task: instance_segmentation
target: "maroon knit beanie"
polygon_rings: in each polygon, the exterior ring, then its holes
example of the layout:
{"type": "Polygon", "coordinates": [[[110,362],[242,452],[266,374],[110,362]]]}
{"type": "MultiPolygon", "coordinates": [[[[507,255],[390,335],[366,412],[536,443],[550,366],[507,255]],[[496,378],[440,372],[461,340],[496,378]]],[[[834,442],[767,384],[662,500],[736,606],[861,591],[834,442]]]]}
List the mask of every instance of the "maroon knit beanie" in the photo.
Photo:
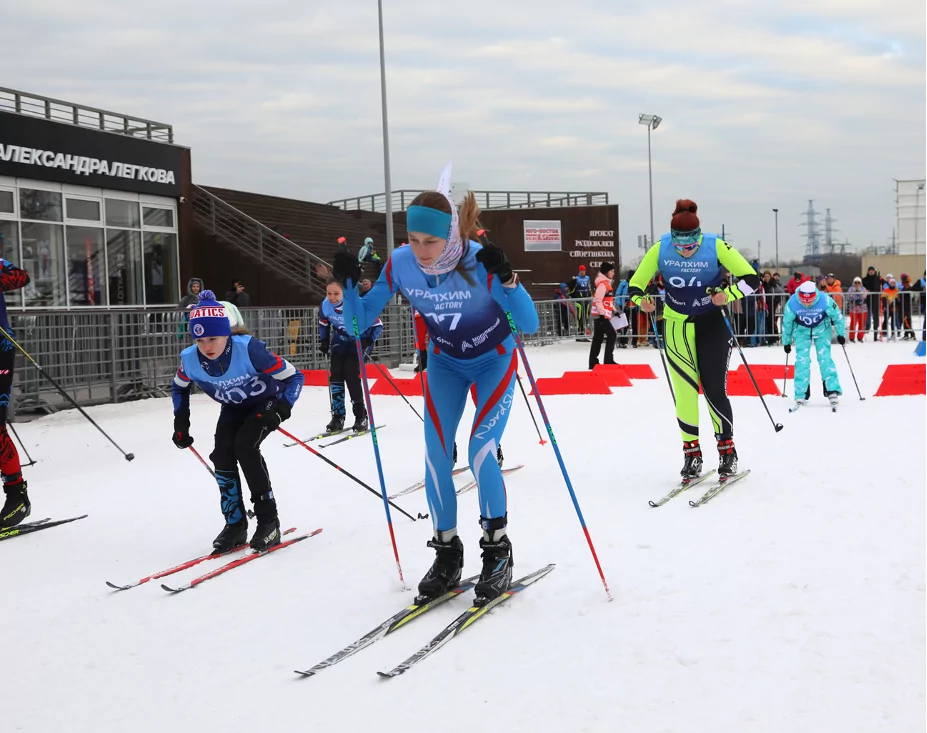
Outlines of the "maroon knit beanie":
{"type": "Polygon", "coordinates": [[[681,232],[687,232],[700,228],[700,223],[697,214],[697,204],[691,200],[685,199],[681,199],[676,201],[676,206],[671,219],[671,230],[681,232]]]}

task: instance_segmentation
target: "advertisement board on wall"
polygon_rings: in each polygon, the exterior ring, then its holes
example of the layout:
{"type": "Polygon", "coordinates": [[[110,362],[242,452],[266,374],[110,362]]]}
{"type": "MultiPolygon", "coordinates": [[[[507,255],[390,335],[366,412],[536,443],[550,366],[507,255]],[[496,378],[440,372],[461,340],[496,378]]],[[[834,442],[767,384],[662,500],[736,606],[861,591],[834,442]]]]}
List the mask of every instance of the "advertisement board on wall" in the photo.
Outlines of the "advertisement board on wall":
{"type": "Polygon", "coordinates": [[[561,251],[562,244],[561,225],[560,220],[525,220],[523,224],[524,236],[524,248],[526,252],[552,252],[561,251]]]}

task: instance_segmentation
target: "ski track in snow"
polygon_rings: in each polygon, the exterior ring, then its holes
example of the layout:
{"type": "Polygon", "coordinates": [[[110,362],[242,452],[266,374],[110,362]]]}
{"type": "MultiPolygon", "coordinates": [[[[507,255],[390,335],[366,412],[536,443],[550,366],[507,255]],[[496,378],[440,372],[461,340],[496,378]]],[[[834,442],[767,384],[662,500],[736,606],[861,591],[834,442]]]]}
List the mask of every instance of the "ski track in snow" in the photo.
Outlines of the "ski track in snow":
{"type": "MultiPolygon", "coordinates": [[[[400,678],[385,682],[375,675],[407,657],[467,606],[464,598],[450,603],[312,679],[296,679],[292,671],[314,665],[411,602],[413,593],[400,593],[381,502],[301,448],[282,448],[285,438],[274,434],[263,444],[284,527],[324,528],[323,534],[173,597],[152,582],[126,592],[112,592],[103,581],[129,582],[207,551],[222,522],[215,483],[193,456],[171,445],[171,401],[162,399],[91,408],[89,412],[136,460],[129,464],[74,410],[16,426],[38,465],[26,470],[36,518],[90,514],[81,522],[1,543],[5,656],[0,679],[5,701],[3,730],[72,733],[293,730],[406,732],[411,729],[537,731],[901,733],[925,728],[925,398],[872,398],[888,363],[918,363],[910,343],[847,346],[866,402],[859,402],[843,353],[834,352],[844,392],[838,415],[826,409],[815,364],[810,405],[790,416],[791,398],[766,398],[783,431],[775,434],[758,398],[733,398],[739,464],[754,473],[697,510],[687,505],[709,482],[655,510],[647,505],[673,487],[682,461],[680,441],[658,354],[651,348],[615,350],[618,362],[648,362],[660,377],[604,396],[547,397],[546,406],[615,600],[608,604],[550,446],[540,446],[519,391],[503,442],[507,463],[527,466],[507,479],[516,578],[552,561],[558,568],[400,678]]],[[[375,397],[375,418],[388,426],[379,437],[390,493],[422,478],[421,424],[400,398],[375,397]]],[[[429,521],[412,522],[392,512],[406,582],[415,585],[432,560],[429,521]]],[[[536,377],[557,375],[585,364],[588,344],[565,343],[528,351],[536,377]]],[[[325,388],[306,388],[286,428],[301,438],[320,431],[329,416],[325,388]]],[[[371,443],[367,438],[329,449],[325,455],[379,488],[371,443]]],[[[466,574],[479,571],[478,508],[476,491],[460,497],[459,528],[466,547],[466,574]]],[[[201,454],[209,455],[218,407],[200,395],[193,399],[192,433],[201,454]]],[[[752,363],[784,364],[782,349],[744,349],[752,363]]],[[[707,468],[717,465],[704,401],[702,423],[707,468]]],[[[411,513],[427,511],[424,490],[396,500],[411,513]]],[[[464,457],[473,406],[469,403],[457,437],[464,457]]],[[[210,561],[169,579],[181,583],[219,565],[210,561]]]]}

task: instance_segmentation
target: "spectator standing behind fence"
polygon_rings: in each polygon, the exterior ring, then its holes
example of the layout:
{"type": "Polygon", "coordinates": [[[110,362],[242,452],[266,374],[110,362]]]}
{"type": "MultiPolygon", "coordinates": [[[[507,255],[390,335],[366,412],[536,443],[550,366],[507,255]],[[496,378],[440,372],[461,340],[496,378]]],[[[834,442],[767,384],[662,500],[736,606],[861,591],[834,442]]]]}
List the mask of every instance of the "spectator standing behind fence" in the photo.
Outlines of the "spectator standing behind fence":
{"type": "MultiPolygon", "coordinates": [[[[576,299],[586,299],[591,298],[591,291],[590,278],[586,273],[586,269],[585,265],[580,265],[578,269],[578,274],[572,277],[570,292],[570,297],[576,299]]],[[[586,335],[586,326],[589,307],[588,303],[576,303],[579,331],[581,336],[586,335]]]]}
{"type": "Polygon", "coordinates": [[[903,340],[916,340],[916,336],[913,328],[913,287],[910,276],[904,273],[901,276],[899,304],[901,327],[903,335],[903,340]]]}
{"type": "Polygon", "coordinates": [[[237,279],[233,281],[231,289],[225,295],[224,300],[231,302],[239,308],[251,307],[250,295],[246,291],[246,285],[240,280],[237,279]]]}
{"type": "Polygon", "coordinates": [[[181,300],[179,304],[180,307],[186,309],[197,303],[198,297],[204,286],[203,280],[196,277],[191,277],[188,282],[186,294],[181,300]]]}
{"type": "Polygon", "coordinates": [[[174,419],[173,443],[180,449],[187,449],[195,442],[190,434],[189,388],[194,382],[209,396],[222,405],[215,431],[215,446],[211,456],[220,493],[220,505],[226,524],[213,542],[215,552],[227,552],[247,540],[248,521],[239,471],[240,466],[250,491],[257,527],[250,541],[251,548],[261,552],[280,543],[281,535],[276,502],[260,447],[263,440],[289,417],[303,385],[303,374],[284,359],[269,351],[264,344],[248,335],[233,335],[229,316],[210,290],[205,290],[191,313],[189,329],[196,343],[181,352],[181,362],[172,384],[174,419]]]}
{"type": "Polygon", "coordinates": [[[880,294],[882,289],[883,283],[882,279],[874,266],[869,266],[866,274],[862,279],[863,286],[868,293],[867,305],[868,306],[866,330],[874,330],[874,340],[879,341],[879,329],[880,323],[881,301],[880,294]]]}
{"type": "Polygon", "coordinates": [[[787,303],[783,317],[783,346],[786,354],[790,354],[793,341],[796,347],[794,387],[795,404],[790,411],[795,411],[810,399],[810,376],[811,360],[810,353],[813,342],[815,348],[825,396],[829,399],[831,405],[835,407],[842,392],[836,368],[831,353],[831,326],[837,329],[837,340],[842,346],[845,342],[846,327],[843,315],[840,309],[828,294],[815,288],[812,282],[803,283],[787,303]]]}
{"type": "Polygon", "coordinates": [[[829,273],[826,277],[825,282],[825,290],[832,298],[840,309],[843,309],[842,283],[836,279],[833,273],[829,273]]]}
{"type": "Polygon", "coordinates": [[[810,279],[799,271],[795,271],[792,278],[791,278],[786,287],[787,294],[791,296],[794,294],[801,283],[810,279]]]}
{"type": "Polygon", "coordinates": [[[603,262],[600,267],[600,273],[596,276],[595,287],[591,311],[594,320],[593,329],[593,334],[589,357],[589,370],[599,363],[599,353],[604,339],[605,345],[604,364],[615,364],[613,353],[616,339],[616,333],[611,323],[614,303],[614,292],[613,288],[614,266],[611,262],[603,262]]]}
{"type": "Polygon", "coordinates": [[[715,234],[702,234],[695,203],[689,200],[678,200],[671,221],[671,233],[665,234],[648,250],[630,283],[629,297],[647,313],[653,312],[657,306],[643,291],[658,268],[664,274],[666,285],[665,325],[664,332],[666,354],[675,391],[677,423],[682,435],[684,456],[683,479],[692,479],[702,472],[702,455],[699,443],[699,392],[701,387],[708,404],[719,455],[719,476],[727,477],[737,472],[737,455],[733,440],[733,413],[727,393],[727,375],[732,339],[720,309],[725,304],[738,301],[759,287],[759,278],[742,255],[715,234]],[[741,279],[739,284],[708,294],[722,284],[722,268],[726,268],[741,279]]]}
{"type": "Polygon", "coordinates": [[[867,291],[863,285],[861,277],[857,276],[846,293],[847,310],[850,318],[849,341],[862,343],[864,339],[866,319],[868,314],[868,304],[867,291]]]}
{"type": "MultiPolygon", "coordinates": [[[[31,505],[27,491],[27,483],[22,476],[18,452],[7,430],[7,419],[12,388],[15,354],[15,348],[12,342],[4,336],[0,335],[0,472],[2,476],[5,499],[3,506],[0,510],[0,529],[17,525],[31,514],[31,505]]],[[[0,292],[4,293],[23,288],[31,281],[27,272],[0,257],[0,292]]],[[[15,338],[7,314],[5,298],[0,295],[0,325],[11,338],[15,338]]]]}
{"type": "Polygon", "coordinates": [[[568,293],[568,286],[564,283],[562,283],[554,289],[554,297],[557,302],[555,306],[555,317],[558,336],[568,336],[571,320],[571,315],[575,318],[575,307],[569,302],[568,293]]]}
{"type": "Polygon", "coordinates": [[[899,328],[898,313],[898,300],[900,292],[897,287],[897,282],[890,272],[886,278],[887,284],[882,288],[881,297],[883,301],[883,317],[882,328],[883,336],[892,341],[896,340],[899,328]]]}

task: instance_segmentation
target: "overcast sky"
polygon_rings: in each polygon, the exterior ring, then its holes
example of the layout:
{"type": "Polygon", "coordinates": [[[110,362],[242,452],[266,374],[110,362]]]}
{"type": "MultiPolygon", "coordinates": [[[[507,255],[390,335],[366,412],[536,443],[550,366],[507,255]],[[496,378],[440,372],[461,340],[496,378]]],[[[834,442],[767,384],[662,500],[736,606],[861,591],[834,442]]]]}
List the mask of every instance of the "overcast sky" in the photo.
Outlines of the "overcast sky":
{"type": "MultiPolygon", "coordinates": [[[[472,0],[455,3],[384,0],[393,189],[433,187],[446,160],[454,161],[456,178],[475,189],[605,191],[620,208],[623,257],[636,257],[637,235],[649,232],[646,128],[637,123],[639,113],[656,113],[665,119],[652,138],[656,236],[666,230],[676,197],[697,200],[704,230],[725,230],[737,246],[754,254],[760,239],[765,260],[774,243],[773,207],[779,207],[780,257],[803,252],[801,213],[812,198],[821,212],[830,207],[840,237],[856,247],[887,243],[894,225],[894,180],[925,176],[925,0],[717,0],[713,2],[586,0],[472,0]]],[[[384,190],[376,2],[372,0],[160,0],[153,2],[94,0],[31,0],[0,4],[0,85],[172,123],[177,141],[193,149],[194,182],[324,202],[384,190]]]]}

